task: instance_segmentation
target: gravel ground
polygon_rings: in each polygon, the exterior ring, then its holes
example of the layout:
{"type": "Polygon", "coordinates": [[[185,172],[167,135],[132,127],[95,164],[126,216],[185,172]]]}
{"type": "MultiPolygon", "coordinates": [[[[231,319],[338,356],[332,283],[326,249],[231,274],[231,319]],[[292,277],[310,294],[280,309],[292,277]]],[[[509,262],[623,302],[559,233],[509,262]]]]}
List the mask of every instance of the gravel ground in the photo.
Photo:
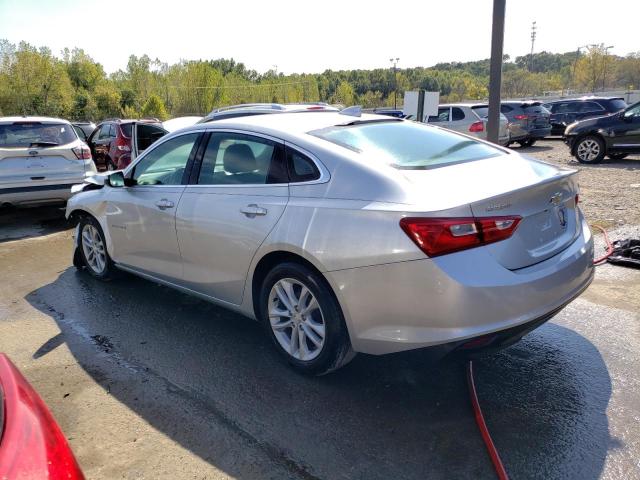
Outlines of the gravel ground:
{"type": "Polygon", "coordinates": [[[550,163],[579,170],[580,195],[581,207],[590,224],[600,225],[606,228],[610,228],[628,224],[640,225],[640,156],[632,156],[620,161],[615,161],[607,159],[599,165],[584,165],[579,163],[569,153],[568,147],[560,140],[546,140],[537,142],[533,147],[525,148],[514,147],[515,150],[550,163]]]}

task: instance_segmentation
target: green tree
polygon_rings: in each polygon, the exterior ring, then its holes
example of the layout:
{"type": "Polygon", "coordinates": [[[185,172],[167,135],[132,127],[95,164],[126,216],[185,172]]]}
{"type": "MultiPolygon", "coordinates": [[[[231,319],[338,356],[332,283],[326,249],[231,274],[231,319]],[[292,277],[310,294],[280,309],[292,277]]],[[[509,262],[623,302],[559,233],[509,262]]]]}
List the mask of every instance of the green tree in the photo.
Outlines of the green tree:
{"type": "Polygon", "coordinates": [[[169,117],[162,99],[153,93],[147,100],[143,106],[141,113],[143,117],[155,117],[163,121],[168,119],[169,117]]]}

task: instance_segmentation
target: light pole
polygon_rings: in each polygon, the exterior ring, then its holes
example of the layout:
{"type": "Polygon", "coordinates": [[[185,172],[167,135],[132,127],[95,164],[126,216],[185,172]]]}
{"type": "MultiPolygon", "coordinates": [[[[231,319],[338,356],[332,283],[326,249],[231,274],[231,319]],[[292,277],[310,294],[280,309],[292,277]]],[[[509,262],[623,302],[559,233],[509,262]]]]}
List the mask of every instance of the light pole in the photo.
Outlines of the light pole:
{"type": "Polygon", "coordinates": [[[499,135],[500,107],[503,53],[504,28],[506,0],[493,0],[493,7],[492,33],[491,44],[490,72],[489,87],[489,102],[487,132],[487,139],[494,143],[498,143],[499,135]]]}
{"type": "Polygon", "coordinates": [[[603,67],[602,92],[603,91],[604,93],[605,88],[605,84],[607,68],[608,50],[614,48],[614,46],[608,46],[604,48],[603,67]]]}
{"type": "Polygon", "coordinates": [[[537,34],[536,29],[537,29],[536,25],[536,21],[532,21],[531,34],[531,49],[529,67],[529,71],[532,72],[533,70],[533,59],[534,45],[537,34]]]}
{"type": "Polygon", "coordinates": [[[393,64],[394,84],[394,109],[397,109],[397,64],[399,60],[399,58],[390,58],[390,62],[393,64]]]}

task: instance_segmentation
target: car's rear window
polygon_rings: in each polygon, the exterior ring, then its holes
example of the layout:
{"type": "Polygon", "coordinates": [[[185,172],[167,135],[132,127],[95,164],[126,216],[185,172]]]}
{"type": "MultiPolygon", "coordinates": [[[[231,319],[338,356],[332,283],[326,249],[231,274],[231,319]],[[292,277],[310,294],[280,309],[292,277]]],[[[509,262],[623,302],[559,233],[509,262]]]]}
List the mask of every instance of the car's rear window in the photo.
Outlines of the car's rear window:
{"type": "Polygon", "coordinates": [[[500,149],[443,129],[407,121],[393,121],[385,122],[378,121],[345,126],[336,126],[310,132],[310,134],[357,152],[374,161],[380,161],[399,169],[426,169],[497,156],[502,153],[500,149]]]}
{"type": "Polygon", "coordinates": [[[76,133],[70,124],[62,124],[31,122],[15,122],[11,124],[0,124],[0,147],[12,148],[36,146],[41,148],[43,147],[69,144],[78,138],[76,133]]]}
{"type": "Polygon", "coordinates": [[[481,118],[489,117],[488,116],[488,106],[474,106],[476,107],[471,107],[474,112],[481,118]]]}
{"type": "Polygon", "coordinates": [[[626,108],[627,107],[627,103],[622,99],[614,99],[610,101],[610,108],[612,111],[617,110],[622,110],[626,108]]]}

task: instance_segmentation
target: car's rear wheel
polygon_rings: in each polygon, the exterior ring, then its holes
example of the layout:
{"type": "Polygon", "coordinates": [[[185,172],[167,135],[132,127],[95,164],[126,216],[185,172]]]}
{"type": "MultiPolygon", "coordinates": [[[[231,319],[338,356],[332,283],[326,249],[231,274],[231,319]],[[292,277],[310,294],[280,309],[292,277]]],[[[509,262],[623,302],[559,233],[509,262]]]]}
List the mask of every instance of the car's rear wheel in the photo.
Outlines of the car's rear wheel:
{"type": "Polygon", "coordinates": [[[536,139],[527,139],[518,142],[521,146],[522,147],[529,147],[533,146],[536,142],[536,139]]]}
{"type": "Polygon", "coordinates": [[[106,243],[103,231],[98,222],[95,218],[88,216],[83,216],[80,221],[79,232],[79,239],[78,244],[83,265],[91,275],[97,278],[105,280],[112,278],[115,273],[115,267],[106,249],[106,243]]]}
{"type": "Polygon", "coordinates": [[[575,158],[581,163],[586,163],[591,164],[600,163],[603,159],[605,155],[605,146],[603,141],[599,138],[595,136],[587,136],[581,139],[580,139],[575,147],[575,158]]]}
{"type": "Polygon", "coordinates": [[[608,154],[608,157],[613,160],[621,160],[626,158],[629,154],[625,153],[610,153],[612,154],[608,154]]]}
{"type": "Polygon", "coordinates": [[[354,356],[341,309],[329,286],[321,275],[302,265],[295,263],[284,263],[273,268],[264,279],[260,293],[260,317],[277,349],[295,369],[305,374],[322,375],[337,369],[349,362],[354,356]]]}

